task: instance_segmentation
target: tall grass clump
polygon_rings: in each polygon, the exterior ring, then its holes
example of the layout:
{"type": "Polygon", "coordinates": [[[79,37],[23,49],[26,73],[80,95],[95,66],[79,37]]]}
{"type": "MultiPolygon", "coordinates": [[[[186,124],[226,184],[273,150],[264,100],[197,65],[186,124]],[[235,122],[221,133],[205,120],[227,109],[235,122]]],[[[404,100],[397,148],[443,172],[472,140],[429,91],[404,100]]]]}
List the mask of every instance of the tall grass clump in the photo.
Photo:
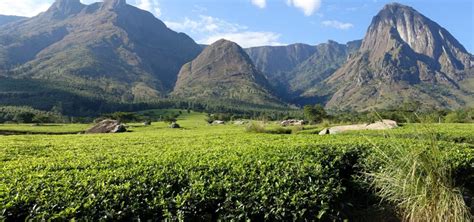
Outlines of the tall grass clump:
{"type": "Polygon", "coordinates": [[[395,205],[396,209],[403,221],[416,222],[424,221],[435,222],[443,222],[447,221],[458,222],[471,221],[473,218],[463,199],[461,190],[455,186],[452,166],[448,161],[448,152],[440,148],[439,142],[434,137],[422,142],[412,143],[407,141],[406,145],[391,145],[384,147],[374,147],[373,160],[377,167],[366,174],[376,193],[382,200],[395,205]]]}
{"type": "Polygon", "coordinates": [[[252,122],[248,124],[245,129],[247,131],[245,132],[258,133],[265,133],[266,129],[265,131],[265,125],[262,123],[254,122],[252,122]]]}
{"type": "Polygon", "coordinates": [[[277,134],[287,134],[296,133],[296,131],[292,131],[295,129],[285,128],[280,126],[267,128],[266,127],[264,123],[252,122],[246,126],[246,132],[254,133],[258,133],[277,134]]]}

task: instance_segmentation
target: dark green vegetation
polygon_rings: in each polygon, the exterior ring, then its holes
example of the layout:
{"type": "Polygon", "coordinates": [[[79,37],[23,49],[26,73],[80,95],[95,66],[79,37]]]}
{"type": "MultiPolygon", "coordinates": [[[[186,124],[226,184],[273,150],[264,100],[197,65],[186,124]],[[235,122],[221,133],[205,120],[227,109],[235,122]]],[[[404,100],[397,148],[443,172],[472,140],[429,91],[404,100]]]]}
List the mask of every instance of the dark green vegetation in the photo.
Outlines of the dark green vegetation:
{"type": "Polygon", "coordinates": [[[321,122],[328,117],[328,115],[324,109],[324,107],[320,105],[310,106],[312,105],[306,105],[303,110],[304,111],[304,115],[306,119],[306,120],[310,121],[314,123],[319,123],[321,122]]]}
{"type": "MultiPolygon", "coordinates": [[[[150,126],[130,124],[131,133],[108,135],[18,136],[0,137],[0,162],[0,208],[1,216],[8,221],[31,219],[129,220],[138,219],[228,220],[232,219],[275,220],[340,220],[345,218],[362,220],[398,217],[398,210],[386,206],[396,206],[389,202],[380,202],[380,197],[362,177],[364,172],[377,173],[386,166],[377,157],[375,149],[389,151],[396,147],[407,149],[429,149],[428,141],[434,133],[441,136],[435,143],[444,152],[442,164],[452,170],[453,186],[465,194],[466,198],[472,198],[473,177],[474,151],[471,142],[456,142],[452,136],[474,138],[472,125],[453,124],[412,125],[390,132],[391,139],[387,140],[384,133],[355,132],[333,136],[320,136],[302,131],[289,135],[245,132],[245,126],[226,125],[222,126],[209,126],[204,121],[205,115],[194,113],[185,113],[177,120],[184,129],[169,129],[166,123],[154,123],[150,126]],[[413,138],[404,135],[418,136],[413,138]]],[[[73,129],[76,125],[62,126],[73,129]]],[[[11,126],[0,125],[0,129],[11,126]]]]}
{"type": "Polygon", "coordinates": [[[62,116],[59,112],[49,112],[33,109],[29,107],[23,107],[5,106],[0,108],[0,123],[10,122],[15,123],[57,123],[66,121],[66,117],[62,116]]]}

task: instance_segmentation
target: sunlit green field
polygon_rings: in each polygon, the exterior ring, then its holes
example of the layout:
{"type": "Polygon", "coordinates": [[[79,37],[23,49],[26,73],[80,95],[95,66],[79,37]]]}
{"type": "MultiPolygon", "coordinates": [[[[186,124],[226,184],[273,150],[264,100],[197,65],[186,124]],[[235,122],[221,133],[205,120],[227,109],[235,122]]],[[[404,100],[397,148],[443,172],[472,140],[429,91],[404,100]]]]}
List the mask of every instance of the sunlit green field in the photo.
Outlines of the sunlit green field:
{"type": "MultiPolygon", "coordinates": [[[[0,218],[13,221],[31,219],[131,220],[161,219],[184,220],[246,220],[292,220],[307,219],[336,220],[348,218],[361,217],[360,212],[370,203],[379,201],[364,184],[354,179],[360,173],[372,169],[371,151],[374,147],[388,149],[394,146],[399,146],[409,149],[416,146],[423,147],[433,141],[449,154],[447,160],[455,170],[454,175],[459,178],[458,186],[465,187],[472,185],[474,160],[474,124],[458,124],[409,125],[390,131],[368,131],[322,136],[316,135],[321,126],[314,126],[296,130],[291,134],[250,133],[245,130],[246,126],[229,124],[216,126],[207,125],[204,114],[192,113],[180,115],[178,122],[182,129],[170,129],[166,123],[158,122],[146,127],[139,123],[129,124],[129,132],[121,134],[88,135],[84,134],[58,135],[30,135],[0,136],[0,218]]],[[[42,126],[20,125],[0,125],[0,130],[11,130],[45,132],[74,132],[86,130],[91,125],[50,125],[42,126]]],[[[274,123],[267,127],[277,127],[274,123]]]]}

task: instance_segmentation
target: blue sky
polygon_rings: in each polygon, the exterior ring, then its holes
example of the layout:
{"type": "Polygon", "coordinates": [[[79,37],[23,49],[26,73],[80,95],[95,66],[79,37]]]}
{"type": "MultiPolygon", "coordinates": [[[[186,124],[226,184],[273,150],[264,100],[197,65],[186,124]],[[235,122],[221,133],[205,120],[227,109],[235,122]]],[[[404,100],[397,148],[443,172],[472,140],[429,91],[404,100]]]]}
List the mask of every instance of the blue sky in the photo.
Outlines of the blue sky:
{"type": "MultiPolygon", "coordinates": [[[[235,41],[245,47],[264,45],[278,45],[296,43],[319,44],[330,39],[343,43],[349,41],[363,38],[372,18],[384,5],[394,1],[388,0],[127,0],[128,3],[149,11],[162,20],[171,28],[177,31],[184,32],[200,43],[208,44],[221,38],[225,38],[235,41]]],[[[450,31],[470,52],[474,52],[474,0],[399,0],[398,2],[411,6],[450,31]]],[[[0,0],[0,14],[11,14],[31,16],[47,8],[55,0],[0,0]]],[[[97,0],[80,0],[84,3],[88,4],[97,0]]]]}

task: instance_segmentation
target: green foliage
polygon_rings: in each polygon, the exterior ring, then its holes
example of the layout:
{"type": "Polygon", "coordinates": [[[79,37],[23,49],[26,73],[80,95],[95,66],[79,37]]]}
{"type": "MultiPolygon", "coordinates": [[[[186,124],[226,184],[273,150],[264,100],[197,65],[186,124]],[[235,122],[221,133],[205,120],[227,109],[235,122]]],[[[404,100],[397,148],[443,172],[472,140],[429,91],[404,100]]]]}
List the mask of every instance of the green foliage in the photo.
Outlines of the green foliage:
{"type": "Polygon", "coordinates": [[[314,106],[308,105],[304,106],[304,114],[306,119],[314,123],[318,123],[322,121],[323,119],[327,117],[327,114],[322,105],[318,104],[314,106]]]}
{"type": "Polygon", "coordinates": [[[30,107],[22,106],[24,107],[6,106],[0,106],[0,123],[8,122],[23,123],[56,123],[65,122],[66,118],[61,115],[61,114],[53,112],[48,112],[34,109],[30,107]]]}
{"type": "Polygon", "coordinates": [[[266,127],[264,123],[260,122],[252,122],[248,124],[245,129],[246,132],[257,133],[277,134],[290,134],[295,133],[299,130],[296,127],[292,128],[287,128],[279,126],[267,127],[266,127]]]}
{"type": "Polygon", "coordinates": [[[135,113],[127,112],[115,112],[115,113],[104,115],[104,117],[109,118],[120,121],[120,122],[127,123],[132,122],[136,122],[140,121],[144,119],[144,117],[139,115],[135,113]]]}
{"type": "MultiPolygon", "coordinates": [[[[181,114],[179,123],[187,130],[171,130],[166,123],[158,122],[144,128],[141,124],[128,124],[133,132],[124,134],[51,136],[37,135],[0,137],[0,220],[14,221],[31,220],[137,220],[167,220],[204,221],[208,220],[301,221],[340,221],[346,219],[355,219],[353,212],[378,204],[381,200],[368,201],[367,197],[376,194],[364,184],[354,179],[363,171],[378,172],[381,162],[372,157],[377,154],[373,146],[388,148],[395,146],[408,150],[415,147],[424,147],[429,140],[404,136],[411,134],[410,127],[402,128],[389,140],[378,134],[355,135],[347,134],[320,137],[310,134],[275,135],[264,133],[246,133],[244,127],[230,124],[214,127],[208,126],[203,120],[207,116],[194,112],[181,114]]],[[[456,186],[468,188],[472,185],[474,154],[469,144],[449,141],[436,141],[443,153],[444,161],[450,163],[456,186]]],[[[446,130],[434,129],[442,140],[447,132],[460,130],[472,136],[472,126],[465,124],[448,124],[446,130]]],[[[24,125],[0,125],[0,129],[11,127],[32,127],[24,125]]],[[[272,130],[273,125],[268,124],[263,130],[272,130]]],[[[72,129],[77,125],[61,126],[72,129]]],[[[43,126],[51,131],[54,126],[43,126]]]]}
{"type": "Polygon", "coordinates": [[[167,116],[163,117],[162,121],[167,123],[171,123],[170,124],[175,122],[178,120],[174,117],[172,116],[167,116]]]}
{"type": "Polygon", "coordinates": [[[473,123],[474,121],[474,108],[472,108],[470,109],[453,111],[449,113],[445,116],[445,122],[448,123],[473,123]]]}
{"type": "Polygon", "coordinates": [[[257,133],[265,133],[266,131],[264,124],[257,122],[252,122],[248,124],[245,129],[246,129],[246,132],[257,133]]]}
{"type": "Polygon", "coordinates": [[[425,144],[413,144],[409,146],[402,144],[396,144],[383,148],[379,147],[375,148],[371,156],[375,161],[379,163],[379,167],[367,173],[371,182],[377,193],[382,199],[396,205],[398,210],[402,216],[403,220],[412,222],[419,221],[437,221],[441,222],[448,221],[471,221],[472,217],[463,199],[462,187],[457,187],[455,183],[455,178],[452,174],[454,170],[453,163],[449,161],[451,153],[446,151],[433,136],[431,140],[427,140],[425,144]]]}

